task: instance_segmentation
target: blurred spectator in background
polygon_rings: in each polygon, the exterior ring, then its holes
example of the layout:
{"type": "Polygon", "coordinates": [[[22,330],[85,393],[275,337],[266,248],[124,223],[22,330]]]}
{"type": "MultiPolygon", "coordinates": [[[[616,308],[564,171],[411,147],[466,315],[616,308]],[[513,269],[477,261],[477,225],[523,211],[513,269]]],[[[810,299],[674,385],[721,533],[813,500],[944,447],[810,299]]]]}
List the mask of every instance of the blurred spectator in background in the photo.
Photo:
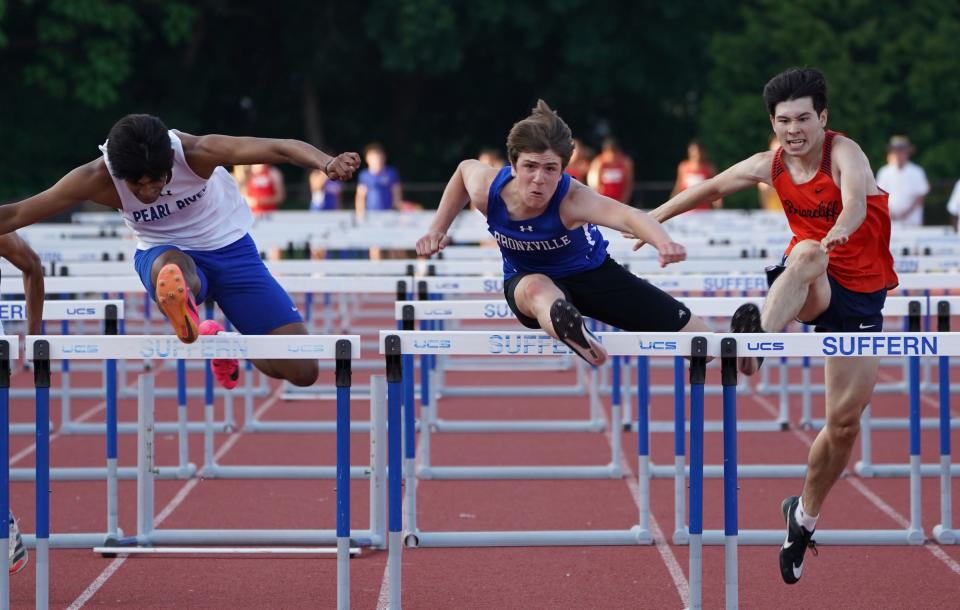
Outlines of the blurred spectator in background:
{"type": "Polygon", "coordinates": [[[284,179],[280,170],[269,164],[256,164],[251,166],[246,178],[246,189],[245,194],[250,208],[254,215],[261,215],[275,211],[284,200],[286,196],[284,179]]]}
{"type": "MultiPolygon", "coordinates": [[[[708,160],[705,149],[699,141],[693,140],[687,146],[687,158],[679,163],[677,169],[676,181],[670,196],[672,198],[681,192],[710,178],[716,174],[715,169],[708,160]]],[[[722,207],[722,199],[702,202],[694,209],[714,209],[722,207]]]]}
{"type": "Polygon", "coordinates": [[[484,148],[479,154],[477,158],[478,160],[495,169],[500,169],[506,165],[506,161],[502,153],[498,149],[490,148],[484,148]]]}
{"type": "MultiPolygon", "coordinates": [[[[775,189],[762,181],[757,184],[758,188],[760,206],[762,210],[777,212],[782,212],[783,208],[782,203],[775,189]]],[[[776,152],[780,147],[780,143],[775,133],[769,140],[769,151],[776,152]]]]}
{"type": "Polygon", "coordinates": [[[402,198],[402,189],[399,175],[396,169],[391,166],[386,165],[386,154],[382,145],[375,142],[366,146],[364,153],[367,168],[361,171],[359,175],[355,202],[357,217],[361,222],[365,219],[367,211],[381,211],[399,208],[402,198]]]}
{"type": "Polygon", "coordinates": [[[311,196],[310,203],[310,211],[338,210],[342,207],[341,199],[342,183],[336,180],[330,179],[323,171],[315,169],[310,172],[309,177],[309,184],[311,196]]]}
{"type": "Polygon", "coordinates": [[[955,219],[954,225],[957,231],[960,232],[960,180],[955,185],[947,204],[947,210],[955,219]]]}
{"type": "Polygon", "coordinates": [[[566,172],[581,183],[586,184],[591,162],[595,156],[594,151],[580,140],[575,138],[574,141],[574,149],[570,161],[567,166],[566,172]]]}
{"type": "Polygon", "coordinates": [[[634,165],[632,159],[621,150],[615,137],[609,136],[604,140],[601,152],[591,163],[587,178],[588,184],[599,193],[623,203],[629,204],[632,198],[634,179],[634,165]]]}
{"type": "Polygon", "coordinates": [[[890,138],[887,148],[887,164],[879,170],[876,177],[878,186],[889,194],[889,212],[892,221],[903,225],[918,226],[923,225],[923,209],[924,199],[931,189],[924,171],[921,167],[909,161],[914,149],[909,139],[903,135],[895,135],[890,138]]]}

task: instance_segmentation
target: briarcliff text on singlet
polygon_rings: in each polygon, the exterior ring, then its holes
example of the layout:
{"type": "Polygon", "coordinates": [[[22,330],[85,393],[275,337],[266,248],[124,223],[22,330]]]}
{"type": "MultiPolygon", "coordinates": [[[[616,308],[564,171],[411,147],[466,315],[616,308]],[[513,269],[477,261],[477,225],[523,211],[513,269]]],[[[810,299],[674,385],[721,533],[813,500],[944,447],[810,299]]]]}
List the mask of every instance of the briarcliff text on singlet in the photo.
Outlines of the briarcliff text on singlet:
{"type": "Polygon", "coordinates": [[[560,249],[572,243],[568,235],[564,235],[550,240],[528,241],[522,241],[505,236],[494,230],[493,234],[498,244],[503,247],[511,250],[524,251],[547,251],[560,249]]]}
{"type": "Polygon", "coordinates": [[[783,200],[784,211],[788,214],[794,214],[802,217],[813,218],[824,218],[833,221],[839,216],[841,209],[838,201],[820,202],[815,209],[804,209],[798,207],[788,199],[783,200]]]}

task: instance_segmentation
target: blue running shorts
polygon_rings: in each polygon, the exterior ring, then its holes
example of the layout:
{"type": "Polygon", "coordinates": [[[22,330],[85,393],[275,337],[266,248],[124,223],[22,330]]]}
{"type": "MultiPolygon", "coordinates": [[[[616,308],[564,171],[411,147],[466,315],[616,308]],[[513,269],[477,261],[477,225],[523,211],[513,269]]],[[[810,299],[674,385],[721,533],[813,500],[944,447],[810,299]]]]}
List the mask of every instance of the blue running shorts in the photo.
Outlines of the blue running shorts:
{"type": "MultiPolygon", "coordinates": [[[[207,251],[180,250],[195,262],[201,285],[200,292],[196,297],[197,304],[210,299],[216,302],[234,327],[242,334],[267,334],[285,324],[304,322],[293,301],[267,269],[251,236],[247,234],[235,242],[219,249],[207,251]]],[[[136,270],[144,286],[150,295],[155,299],[155,289],[151,280],[151,270],[157,257],[169,250],[179,248],[167,245],[136,251],[134,261],[136,270]]]]}

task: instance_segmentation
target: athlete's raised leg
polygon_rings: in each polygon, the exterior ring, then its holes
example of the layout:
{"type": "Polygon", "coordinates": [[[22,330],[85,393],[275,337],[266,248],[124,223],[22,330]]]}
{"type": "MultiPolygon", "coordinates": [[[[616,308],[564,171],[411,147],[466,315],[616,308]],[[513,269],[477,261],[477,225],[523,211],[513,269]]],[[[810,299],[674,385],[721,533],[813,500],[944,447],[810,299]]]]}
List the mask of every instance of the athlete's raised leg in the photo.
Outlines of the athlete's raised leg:
{"type": "Polygon", "coordinates": [[[589,363],[598,366],[606,361],[606,351],[586,327],[580,314],[574,305],[567,300],[565,295],[548,276],[541,274],[532,274],[522,277],[516,284],[513,295],[517,308],[523,315],[537,320],[541,328],[551,336],[563,342],[589,363]]]}
{"type": "Polygon", "coordinates": [[[199,314],[195,300],[201,289],[201,282],[194,262],[186,253],[174,248],[164,251],[155,258],[150,270],[152,284],[155,289],[155,299],[161,311],[170,321],[179,339],[184,342],[193,343],[199,335],[199,314]]]}
{"type": "MultiPolygon", "coordinates": [[[[277,359],[275,360],[252,360],[253,365],[266,375],[276,378],[284,379],[298,386],[305,387],[313,385],[319,376],[319,368],[317,360],[313,359],[294,360],[290,359],[277,359]]],[[[268,335],[305,335],[309,334],[307,327],[303,322],[293,322],[270,331],[268,335]]]]}
{"type": "MultiPolygon", "coordinates": [[[[780,332],[793,320],[811,321],[825,311],[830,303],[831,291],[827,274],[828,255],[821,250],[819,242],[812,240],[803,240],[794,247],[787,260],[786,267],[769,289],[761,312],[752,304],[745,304],[736,311],[731,321],[731,331],[736,332],[780,332]]],[[[738,358],[738,367],[741,373],[751,375],[757,371],[761,361],[756,358],[738,358]]]]}

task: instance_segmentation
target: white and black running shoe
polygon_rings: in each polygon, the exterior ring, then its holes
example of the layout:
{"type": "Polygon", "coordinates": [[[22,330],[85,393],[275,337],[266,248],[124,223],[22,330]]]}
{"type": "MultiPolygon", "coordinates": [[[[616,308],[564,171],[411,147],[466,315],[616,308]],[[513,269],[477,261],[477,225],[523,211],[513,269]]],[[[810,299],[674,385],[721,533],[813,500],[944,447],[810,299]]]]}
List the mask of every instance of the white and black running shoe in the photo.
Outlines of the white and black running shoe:
{"type": "MultiPolygon", "coordinates": [[[[764,332],[761,326],[761,316],[759,308],[754,303],[745,303],[737,308],[731,319],[731,333],[760,333],[764,332]]],[[[757,372],[764,361],[762,357],[744,357],[738,359],[738,370],[742,373],[749,376],[757,372]]]]}
{"type": "Polygon", "coordinates": [[[808,547],[815,556],[818,554],[815,542],[812,538],[813,532],[809,531],[796,520],[796,510],[799,503],[799,496],[792,496],[785,499],[782,503],[782,510],[787,528],[787,535],[784,543],[780,550],[779,559],[781,574],[785,583],[794,584],[798,582],[802,574],[804,555],[808,547]]]}
{"type": "Polygon", "coordinates": [[[28,562],[28,557],[16,520],[10,512],[8,526],[9,530],[8,537],[8,571],[10,575],[18,573],[24,569],[28,562]]]}
{"type": "Polygon", "coordinates": [[[607,358],[607,354],[597,338],[586,327],[582,317],[576,308],[570,303],[563,299],[558,299],[552,304],[550,312],[551,321],[559,339],[568,346],[578,355],[591,365],[598,366],[603,365],[607,358]]]}

